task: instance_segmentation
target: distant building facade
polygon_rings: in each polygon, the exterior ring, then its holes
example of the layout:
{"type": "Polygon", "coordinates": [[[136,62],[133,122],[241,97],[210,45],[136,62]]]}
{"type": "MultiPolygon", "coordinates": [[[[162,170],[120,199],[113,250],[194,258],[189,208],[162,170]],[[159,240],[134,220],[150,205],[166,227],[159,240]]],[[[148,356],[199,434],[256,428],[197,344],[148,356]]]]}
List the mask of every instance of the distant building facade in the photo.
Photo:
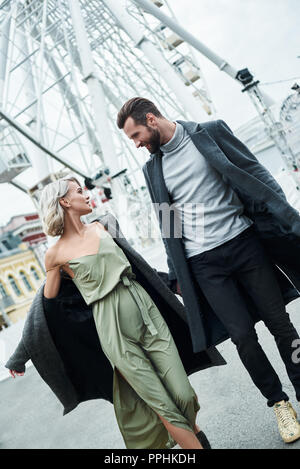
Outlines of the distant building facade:
{"type": "Polygon", "coordinates": [[[47,237],[42,231],[41,223],[37,213],[30,213],[30,214],[14,216],[5,226],[0,227],[0,330],[12,324],[25,317],[30,307],[32,300],[45,277],[44,262],[44,254],[46,250],[47,237]]]}

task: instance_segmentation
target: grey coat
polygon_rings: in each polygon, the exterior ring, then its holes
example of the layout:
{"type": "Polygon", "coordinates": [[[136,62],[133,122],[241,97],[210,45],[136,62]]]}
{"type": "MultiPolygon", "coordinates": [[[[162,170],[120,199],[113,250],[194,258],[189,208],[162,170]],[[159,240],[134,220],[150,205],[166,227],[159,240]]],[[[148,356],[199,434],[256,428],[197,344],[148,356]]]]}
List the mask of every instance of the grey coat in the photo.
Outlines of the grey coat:
{"type": "MultiPolygon", "coordinates": [[[[20,372],[25,371],[25,364],[30,359],[40,375],[56,395],[64,407],[63,415],[71,411],[81,402],[91,399],[102,398],[112,402],[113,370],[102,350],[95,326],[92,314],[92,307],[86,305],[78,289],[68,275],[61,271],[62,278],[59,294],[53,300],[53,305],[47,313],[43,305],[43,295],[45,280],[36,293],[26,318],[21,341],[5,366],[20,372]]],[[[131,265],[137,281],[145,288],[161,312],[168,325],[176,344],[187,374],[213,366],[224,365],[225,361],[215,348],[199,353],[194,354],[190,339],[185,308],[163,281],[167,279],[167,274],[156,272],[129,244],[120,230],[117,220],[110,213],[97,218],[108,230],[116,242],[123,250],[131,265]]]]}
{"type": "MultiPolygon", "coordinates": [[[[237,139],[224,121],[218,120],[200,124],[193,122],[178,121],[186,129],[197,149],[222,176],[224,181],[231,186],[237,194],[244,206],[244,213],[253,220],[255,229],[274,264],[274,269],[286,304],[298,297],[300,289],[300,263],[295,267],[293,262],[287,261],[294,256],[300,257],[300,217],[298,212],[288,203],[284,193],[279,185],[270,173],[238,138],[237,139]]],[[[193,279],[186,259],[182,239],[175,234],[181,231],[176,228],[176,220],[174,221],[173,232],[164,237],[164,227],[159,219],[168,260],[170,286],[175,284],[176,279],[180,286],[184,303],[188,314],[188,322],[195,352],[203,350],[210,346],[218,344],[229,337],[226,330],[206,300],[201,289],[193,279]]],[[[162,170],[161,152],[152,155],[143,167],[146,183],[153,203],[172,205],[172,200],[165,183],[162,170]]],[[[259,312],[247,292],[243,291],[249,309],[256,321],[259,320],[259,312]]]]}

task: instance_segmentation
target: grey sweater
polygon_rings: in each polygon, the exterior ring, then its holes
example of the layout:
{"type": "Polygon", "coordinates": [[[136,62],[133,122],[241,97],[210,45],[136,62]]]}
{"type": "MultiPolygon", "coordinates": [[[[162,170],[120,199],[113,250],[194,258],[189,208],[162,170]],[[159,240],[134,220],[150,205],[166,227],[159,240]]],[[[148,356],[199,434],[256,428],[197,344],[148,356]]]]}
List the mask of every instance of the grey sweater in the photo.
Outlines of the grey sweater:
{"type": "Polygon", "coordinates": [[[175,211],[177,211],[177,219],[182,221],[182,238],[187,258],[211,249],[230,240],[254,223],[244,213],[244,207],[234,190],[223,180],[220,174],[213,168],[196,147],[188,133],[181,124],[177,121],[175,132],[171,140],[160,147],[163,154],[162,161],[163,176],[175,211]]]}

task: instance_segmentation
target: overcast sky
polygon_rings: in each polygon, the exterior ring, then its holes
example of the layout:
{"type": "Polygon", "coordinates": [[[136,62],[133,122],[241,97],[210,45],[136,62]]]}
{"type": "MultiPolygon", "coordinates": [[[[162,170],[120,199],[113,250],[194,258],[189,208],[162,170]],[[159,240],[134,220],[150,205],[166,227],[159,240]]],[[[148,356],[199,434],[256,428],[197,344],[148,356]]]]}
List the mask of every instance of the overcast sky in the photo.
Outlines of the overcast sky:
{"type": "MultiPolygon", "coordinates": [[[[168,0],[182,26],[188,30],[215,52],[238,70],[247,67],[261,84],[278,81],[300,76],[300,42],[299,24],[300,14],[300,0],[168,0]]],[[[241,92],[241,86],[205,58],[197,54],[201,67],[206,79],[211,96],[218,113],[218,117],[226,121],[233,130],[243,124],[256,115],[254,107],[247,95],[241,92]]],[[[36,209],[30,199],[19,190],[8,184],[1,184],[0,189],[1,210],[0,217],[0,225],[6,224],[13,215],[30,212],[36,209]]],[[[296,79],[286,82],[261,87],[264,91],[269,93],[276,101],[283,99],[291,93],[290,87],[296,79]]]]}
{"type": "MultiPolygon", "coordinates": [[[[294,81],[264,86],[262,84],[296,77],[300,77],[300,52],[300,0],[169,0],[169,4],[183,27],[190,32],[235,68],[239,70],[247,67],[256,79],[260,80],[262,89],[273,97],[276,101],[284,98],[291,93],[290,88],[294,81]]],[[[223,72],[205,58],[199,54],[198,57],[219,117],[226,121],[234,129],[238,127],[256,115],[255,109],[248,96],[241,92],[241,85],[223,72]]]]}

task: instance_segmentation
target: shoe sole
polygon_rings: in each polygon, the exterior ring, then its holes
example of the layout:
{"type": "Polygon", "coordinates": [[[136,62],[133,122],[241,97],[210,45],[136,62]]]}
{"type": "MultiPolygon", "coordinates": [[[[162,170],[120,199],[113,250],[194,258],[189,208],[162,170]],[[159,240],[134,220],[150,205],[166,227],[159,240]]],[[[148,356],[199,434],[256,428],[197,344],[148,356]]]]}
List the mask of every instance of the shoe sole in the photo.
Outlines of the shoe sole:
{"type": "Polygon", "coordinates": [[[286,443],[289,444],[294,442],[298,440],[299,438],[300,440],[300,434],[297,435],[299,436],[292,437],[294,438],[288,440],[284,439],[282,440],[286,443]]]}

